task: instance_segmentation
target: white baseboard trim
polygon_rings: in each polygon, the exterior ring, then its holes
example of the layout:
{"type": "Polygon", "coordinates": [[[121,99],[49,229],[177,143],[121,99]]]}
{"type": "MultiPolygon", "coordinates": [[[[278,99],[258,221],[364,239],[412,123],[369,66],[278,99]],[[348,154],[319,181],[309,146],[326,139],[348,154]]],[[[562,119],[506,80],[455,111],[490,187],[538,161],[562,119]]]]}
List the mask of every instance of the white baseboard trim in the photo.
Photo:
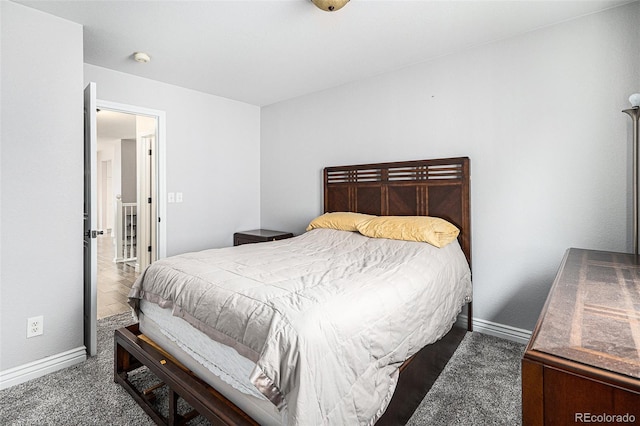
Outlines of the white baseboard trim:
{"type": "MultiPolygon", "coordinates": [[[[526,344],[528,343],[532,335],[532,331],[518,328],[502,324],[476,318],[473,318],[473,331],[505,339],[519,343],[526,344]]],[[[457,323],[460,326],[466,327],[467,323],[467,315],[459,315],[457,323]]]]}
{"type": "Polygon", "coordinates": [[[518,328],[494,322],[473,318],[473,331],[505,339],[519,343],[526,344],[528,343],[532,335],[532,331],[518,328]]]}
{"type": "Polygon", "coordinates": [[[5,389],[64,368],[86,361],[86,347],[82,346],[73,349],[19,366],[0,372],[0,390],[5,389]]]}

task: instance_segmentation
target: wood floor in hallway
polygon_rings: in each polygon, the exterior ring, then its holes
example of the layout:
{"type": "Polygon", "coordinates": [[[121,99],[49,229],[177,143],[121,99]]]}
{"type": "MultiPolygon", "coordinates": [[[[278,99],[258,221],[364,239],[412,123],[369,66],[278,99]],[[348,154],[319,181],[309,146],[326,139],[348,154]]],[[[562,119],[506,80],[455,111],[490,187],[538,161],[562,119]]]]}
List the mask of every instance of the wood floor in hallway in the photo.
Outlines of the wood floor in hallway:
{"type": "Polygon", "coordinates": [[[137,276],[133,263],[117,263],[113,262],[115,249],[112,237],[108,235],[98,236],[97,242],[98,248],[97,294],[97,305],[98,319],[124,312],[129,311],[130,307],[127,304],[127,296],[137,276]]]}

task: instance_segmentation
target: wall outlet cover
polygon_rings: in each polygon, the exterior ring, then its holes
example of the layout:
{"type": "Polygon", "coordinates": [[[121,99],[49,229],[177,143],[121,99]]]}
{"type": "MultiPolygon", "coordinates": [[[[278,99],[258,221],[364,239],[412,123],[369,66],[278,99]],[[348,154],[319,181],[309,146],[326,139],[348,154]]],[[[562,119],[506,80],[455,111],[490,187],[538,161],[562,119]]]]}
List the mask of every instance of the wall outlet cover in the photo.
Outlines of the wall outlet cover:
{"type": "Polygon", "coordinates": [[[27,319],[27,338],[38,336],[43,334],[43,316],[32,317],[27,319]]]}

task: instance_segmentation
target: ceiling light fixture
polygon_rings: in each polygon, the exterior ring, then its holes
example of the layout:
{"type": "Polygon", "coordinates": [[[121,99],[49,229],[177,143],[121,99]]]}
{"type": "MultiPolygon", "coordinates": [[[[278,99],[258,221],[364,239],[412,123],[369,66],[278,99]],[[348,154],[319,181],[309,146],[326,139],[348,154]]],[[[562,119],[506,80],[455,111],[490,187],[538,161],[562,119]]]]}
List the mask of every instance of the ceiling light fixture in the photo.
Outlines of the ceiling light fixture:
{"type": "Polygon", "coordinates": [[[150,60],[151,59],[149,55],[143,52],[135,52],[133,56],[134,60],[141,63],[148,63],[150,60]]]}
{"type": "Polygon", "coordinates": [[[311,0],[317,7],[325,11],[330,11],[328,12],[336,11],[340,9],[350,1],[348,0],[311,0]]]}

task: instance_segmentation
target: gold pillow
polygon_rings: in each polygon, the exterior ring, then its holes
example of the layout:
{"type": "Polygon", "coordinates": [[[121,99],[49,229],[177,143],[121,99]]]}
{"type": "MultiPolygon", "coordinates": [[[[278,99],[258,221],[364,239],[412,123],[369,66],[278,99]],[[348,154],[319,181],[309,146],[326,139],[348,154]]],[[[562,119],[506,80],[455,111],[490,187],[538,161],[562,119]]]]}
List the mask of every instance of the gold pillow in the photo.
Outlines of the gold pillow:
{"type": "Polygon", "coordinates": [[[357,230],[364,235],[370,237],[422,242],[426,242],[439,248],[443,247],[456,239],[459,233],[459,229],[447,221],[441,218],[425,216],[380,216],[358,223],[357,230]]]}
{"type": "Polygon", "coordinates": [[[306,229],[306,231],[319,228],[324,228],[348,231],[357,231],[357,224],[361,222],[376,217],[374,216],[365,214],[349,212],[334,212],[332,213],[326,213],[312,220],[306,229]]]}

